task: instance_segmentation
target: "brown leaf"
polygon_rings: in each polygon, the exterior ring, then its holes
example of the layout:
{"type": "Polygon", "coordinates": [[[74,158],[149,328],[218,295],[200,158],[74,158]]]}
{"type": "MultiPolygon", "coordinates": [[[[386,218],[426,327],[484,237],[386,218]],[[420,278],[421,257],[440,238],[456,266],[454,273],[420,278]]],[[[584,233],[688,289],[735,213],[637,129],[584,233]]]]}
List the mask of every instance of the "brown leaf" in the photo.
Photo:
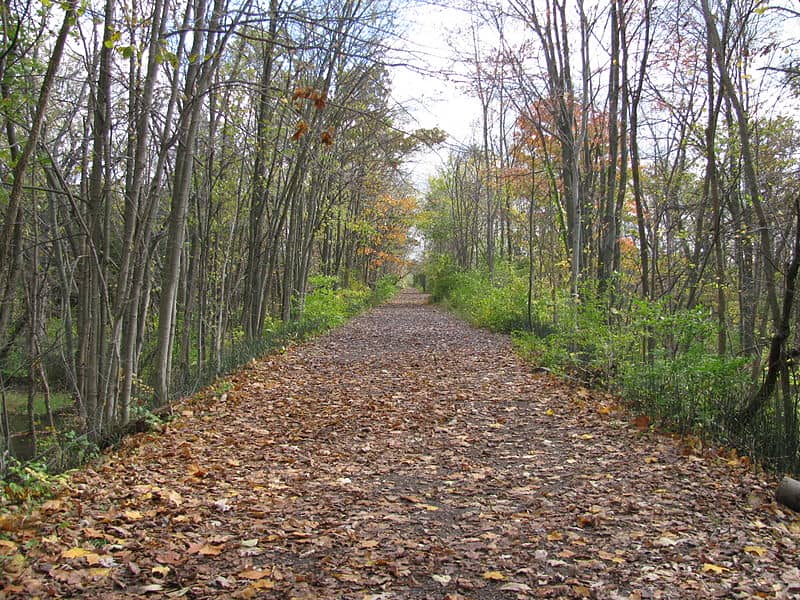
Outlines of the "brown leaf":
{"type": "Polygon", "coordinates": [[[579,597],[584,598],[591,598],[591,593],[590,589],[586,586],[580,585],[573,585],[572,588],[573,592],[579,597]]]}
{"type": "Polygon", "coordinates": [[[249,569],[238,573],[238,577],[246,579],[255,580],[259,580],[271,576],[271,571],[265,571],[249,569]]]}
{"type": "Polygon", "coordinates": [[[167,489],[163,489],[158,492],[158,495],[161,501],[172,506],[176,507],[180,506],[183,502],[182,496],[177,492],[173,490],[167,489]]]}
{"type": "Polygon", "coordinates": [[[512,582],[503,585],[499,589],[503,591],[524,592],[530,592],[532,591],[531,587],[526,584],[522,583],[512,582]]]}
{"type": "Polygon", "coordinates": [[[191,544],[187,550],[188,554],[197,554],[209,556],[215,556],[221,554],[224,548],[224,544],[217,545],[207,542],[202,543],[197,543],[191,544]]]}

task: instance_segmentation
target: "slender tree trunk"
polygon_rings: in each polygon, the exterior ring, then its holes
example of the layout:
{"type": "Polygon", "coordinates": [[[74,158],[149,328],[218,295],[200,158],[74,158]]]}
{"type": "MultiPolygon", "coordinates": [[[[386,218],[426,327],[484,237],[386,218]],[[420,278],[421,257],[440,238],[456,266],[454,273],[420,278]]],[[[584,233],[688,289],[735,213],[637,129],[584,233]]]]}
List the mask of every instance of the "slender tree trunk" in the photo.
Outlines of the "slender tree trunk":
{"type": "MultiPolygon", "coordinates": [[[[179,118],[178,143],[175,161],[175,172],[166,245],[166,263],[159,306],[158,349],[155,376],[155,391],[158,402],[163,405],[169,401],[173,343],[175,331],[175,315],[180,277],[182,256],[195,147],[195,138],[198,130],[203,90],[198,86],[202,64],[198,59],[188,65],[183,95],[189,108],[179,118]]],[[[187,19],[190,10],[194,9],[194,38],[190,56],[199,56],[205,40],[203,30],[207,7],[204,0],[196,0],[195,4],[187,6],[187,19]]]]}
{"type": "Polygon", "coordinates": [[[20,213],[23,191],[23,182],[35,149],[38,143],[47,108],[57,74],[65,49],[69,33],[75,21],[77,0],[69,0],[64,5],[64,19],[57,35],[40,90],[30,130],[25,145],[17,157],[12,173],[13,179],[6,206],[0,238],[0,305],[0,347],[4,346],[17,278],[21,219],[20,213]]]}

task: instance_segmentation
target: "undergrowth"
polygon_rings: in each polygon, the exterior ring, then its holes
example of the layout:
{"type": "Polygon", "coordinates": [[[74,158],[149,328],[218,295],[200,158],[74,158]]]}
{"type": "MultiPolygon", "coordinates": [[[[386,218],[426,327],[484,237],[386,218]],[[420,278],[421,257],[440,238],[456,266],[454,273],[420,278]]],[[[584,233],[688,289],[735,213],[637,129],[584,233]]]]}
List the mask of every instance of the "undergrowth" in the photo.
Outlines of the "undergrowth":
{"type": "MultiPolygon", "coordinates": [[[[301,315],[295,320],[285,323],[275,319],[269,320],[261,338],[251,341],[236,338],[224,351],[219,365],[210,365],[175,385],[175,397],[190,396],[219,379],[221,375],[231,373],[255,358],[282,351],[289,345],[320,334],[340,325],[364,310],[388,300],[398,292],[397,279],[393,277],[383,277],[371,288],[363,285],[346,288],[338,287],[335,278],[319,276],[310,278],[309,291],[302,306],[295,306],[295,313],[301,315]]],[[[99,454],[100,446],[86,436],[71,430],[40,435],[38,457],[29,461],[20,461],[7,451],[0,452],[0,508],[45,500],[60,486],[59,473],[80,466],[99,454]]],[[[103,447],[117,442],[127,433],[158,428],[168,416],[156,412],[152,400],[152,389],[138,376],[134,383],[134,403],[129,427],[103,442],[103,447]]]]}
{"type": "Polygon", "coordinates": [[[613,298],[586,287],[577,299],[564,289],[553,289],[537,281],[528,315],[528,272],[525,264],[500,263],[492,275],[480,270],[459,271],[446,258],[429,263],[425,277],[434,300],[446,306],[475,325],[511,334],[516,351],[528,360],[556,374],[589,385],[601,386],[618,394],[631,411],[646,414],[661,428],[685,434],[696,434],[718,443],[734,446],[773,469],[797,472],[800,463],[797,426],[788,430],[786,423],[797,423],[796,417],[786,418],[789,404],[796,414],[800,390],[795,386],[789,399],[774,399],[756,419],[748,423],[735,422],[734,417],[758,384],[750,372],[750,359],[732,355],[719,356],[716,351],[716,325],[709,310],[701,306],[690,309],[672,310],[665,303],[618,295],[613,298]]]}

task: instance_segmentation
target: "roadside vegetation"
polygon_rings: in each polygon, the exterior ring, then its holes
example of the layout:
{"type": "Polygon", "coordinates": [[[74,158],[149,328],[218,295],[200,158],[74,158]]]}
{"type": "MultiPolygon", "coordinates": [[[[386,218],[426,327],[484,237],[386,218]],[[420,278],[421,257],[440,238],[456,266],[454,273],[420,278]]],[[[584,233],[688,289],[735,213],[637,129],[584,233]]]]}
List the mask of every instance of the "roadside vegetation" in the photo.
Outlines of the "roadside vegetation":
{"type": "MultiPolygon", "coordinates": [[[[60,474],[69,469],[80,466],[98,455],[103,446],[114,443],[125,433],[159,428],[171,419],[172,411],[159,410],[151,390],[141,383],[129,428],[118,431],[117,436],[97,443],[81,432],[73,401],[69,394],[61,392],[51,395],[50,405],[53,417],[51,422],[43,395],[34,396],[33,412],[29,412],[28,393],[8,390],[4,392],[4,415],[8,422],[16,424],[18,433],[11,436],[0,492],[0,508],[45,499],[61,486],[63,479],[60,474]],[[34,414],[37,442],[32,444],[28,424],[29,414],[34,414]]],[[[302,319],[285,324],[275,319],[258,342],[241,341],[230,345],[225,351],[220,373],[213,369],[185,383],[180,395],[189,396],[198,392],[218,397],[227,392],[229,385],[224,377],[252,360],[271,353],[284,351],[288,345],[316,336],[342,324],[366,309],[386,302],[398,292],[397,277],[386,276],[377,281],[373,287],[354,285],[349,288],[338,287],[335,278],[327,276],[314,276],[309,279],[310,290],[306,297],[302,319]]]]}
{"type": "Polygon", "coordinates": [[[427,284],[436,296],[481,326],[512,333],[519,351],[555,373],[615,389],[636,409],[677,431],[696,431],[759,458],[776,470],[799,470],[800,353],[800,197],[796,184],[800,166],[800,127],[797,120],[800,74],[797,40],[798,10],[769,2],[742,3],[702,0],[666,6],[648,0],[635,6],[616,1],[588,3],[568,1],[479,3],[472,14],[471,35],[460,39],[461,71],[481,109],[472,143],[454,150],[430,184],[418,226],[425,238],[427,284]]]}
{"type": "Polygon", "coordinates": [[[711,311],[703,306],[676,311],[667,309],[662,302],[599,294],[596,289],[584,288],[578,300],[567,290],[541,285],[528,297],[528,270],[526,262],[499,262],[492,277],[485,269],[460,270],[444,256],[429,265],[424,281],[434,300],[447,306],[476,326],[511,334],[516,350],[534,365],[583,385],[598,386],[618,394],[633,415],[647,415],[654,425],[669,431],[697,436],[709,442],[736,447],[742,454],[759,459],[774,470],[798,471],[797,424],[793,416],[800,398],[798,386],[792,387],[788,415],[785,403],[772,401],[756,419],[745,422],[740,413],[755,384],[750,359],[734,355],[719,355],[716,346],[716,322],[711,311]]]}
{"type": "Polygon", "coordinates": [[[24,0],[10,0],[0,11],[0,179],[0,480],[19,481],[27,469],[58,471],[75,465],[126,433],[167,417],[173,403],[251,359],[338,324],[385,295],[407,269],[408,229],[417,202],[401,167],[415,151],[442,142],[443,132],[415,128],[391,98],[387,52],[397,34],[392,1],[286,2],[277,0],[209,3],[148,1],[126,8],[113,2],[32,4],[24,0]]]}

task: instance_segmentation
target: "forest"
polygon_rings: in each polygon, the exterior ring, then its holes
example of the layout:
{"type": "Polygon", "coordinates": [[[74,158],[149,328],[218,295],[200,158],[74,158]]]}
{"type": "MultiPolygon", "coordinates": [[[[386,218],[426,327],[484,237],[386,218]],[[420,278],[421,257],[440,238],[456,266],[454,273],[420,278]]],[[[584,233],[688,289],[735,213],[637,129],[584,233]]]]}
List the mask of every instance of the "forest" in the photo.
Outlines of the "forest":
{"type": "Polygon", "coordinates": [[[800,210],[797,106],[800,92],[796,33],[800,15],[798,3],[750,1],[612,2],[478,3],[474,8],[460,51],[465,58],[460,74],[481,108],[472,145],[450,153],[447,164],[433,180],[418,221],[427,245],[423,281],[431,293],[478,325],[513,334],[517,350],[545,369],[578,381],[603,385],[621,395],[629,406],[673,431],[716,439],[781,470],[798,469],[798,402],[800,398],[800,308],[796,299],[800,256],[800,210]]]}
{"type": "MultiPolygon", "coordinates": [[[[608,388],[671,429],[711,436],[784,470],[800,467],[800,309],[795,294],[800,268],[798,3],[766,0],[3,0],[0,15],[0,392],[2,392],[2,470],[15,469],[13,442],[24,434],[27,455],[64,469],[144,420],[157,419],[173,400],[290,341],[341,323],[369,304],[387,299],[400,279],[413,273],[418,285],[477,325],[512,334],[518,350],[542,369],[608,388]],[[392,96],[397,52],[413,42],[402,9],[454,8],[459,24],[449,36],[453,65],[445,76],[481,106],[467,145],[448,141],[447,131],[418,127],[392,96]],[[447,155],[425,190],[414,189],[410,161],[433,147],[447,155]]],[[[424,53],[401,53],[407,63],[424,60],[424,53]]]]}
{"type": "Polygon", "coordinates": [[[80,3],[13,1],[3,3],[1,69],[3,138],[0,157],[2,226],[0,261],[0,356],[5,450],[19,431],[27,432],[24,453],[57,462],[106,442],[175,397],[210,383],[215,376],[291,339],[337,323],[392,288],[391,274],[405,264],[406,237],[415,202],[400,163],[418,147],[442,140],[437,130],[403,130],[389,95],[386,40],[394,30],[392,6],[388,1],[179,1],[80,3]],[[70,430],[68,437],[44,436],[37,450],[36,430],[70,430]],[[24,417],[15,429],[13,412],[24,417]],[[62,424],[59,413],[72,417],[62,424]]]}

